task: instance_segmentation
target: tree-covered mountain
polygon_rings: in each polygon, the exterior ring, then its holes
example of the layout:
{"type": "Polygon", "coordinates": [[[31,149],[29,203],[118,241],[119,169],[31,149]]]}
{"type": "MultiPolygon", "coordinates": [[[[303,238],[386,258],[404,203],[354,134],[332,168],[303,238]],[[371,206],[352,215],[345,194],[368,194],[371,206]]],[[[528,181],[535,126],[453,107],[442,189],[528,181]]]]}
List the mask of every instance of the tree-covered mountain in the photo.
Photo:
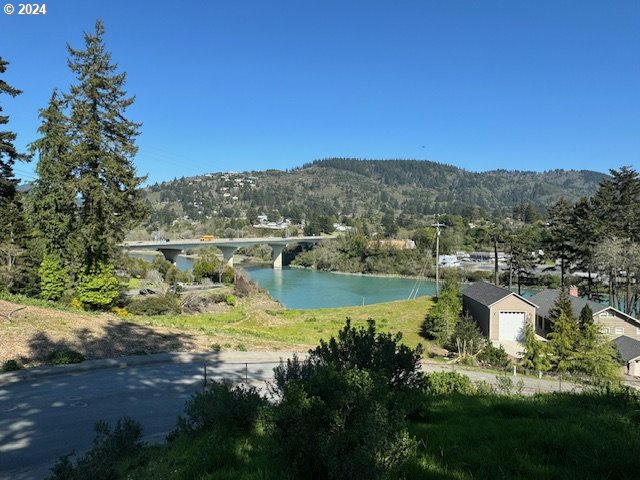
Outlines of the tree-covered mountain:
{"type": "Polygon", "coordinates": [[[563,196],[572,201],[592,195],[605,175],[594,171],[557,170],[542,172],[496,170],[485,172],[472,172],[449,165],[428,161],[406,160],[362,160],[342,158],[333,158],[315,161],[290,171],[269,170],[260,172],[206,174],[202,176],[177,179],[148,187],[145,192],[153,208],[149,228],[166,226],[178,218],[199,221],[218,218],[251,218],[263,212],[271,220],[288,217],[295,223],[304,218],[330,216],[338,220],[342,218],[379,217],[388,212],[408,222],[437,214],[456,214],[471,220],[482,217],[534,215],[545,216],[547,208],[563,196]]]}

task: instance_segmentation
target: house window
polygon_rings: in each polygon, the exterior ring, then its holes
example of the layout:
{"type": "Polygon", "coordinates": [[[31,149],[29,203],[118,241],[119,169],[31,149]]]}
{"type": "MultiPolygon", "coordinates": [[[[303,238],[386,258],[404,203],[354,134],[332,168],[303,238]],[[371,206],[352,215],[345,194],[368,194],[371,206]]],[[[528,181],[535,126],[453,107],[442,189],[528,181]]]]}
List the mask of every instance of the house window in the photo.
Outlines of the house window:
{"type": "Polygon", "coordinates": [[[636,327],[636,335],[640,335],[640,327],[636,327]]]}
{"type": "Polygon", "coordinates": [[[613,316],[610,311],[606,310],[608,311],[601,312],[599,315],[599,317],[604,318],[609,318],[613,317],[613,316]]]}
{"type": "Polygon", "coordinates": [[[624,328],[622,327],[615,327],[615,334],[620,334],[620,335],[624,334],[624,328]]]}
{"type": "Polygon", "coordinates": [[[605,334],[609,334],[610,332],[609,328],[607,327],[601,327],[600,330],[601,333],[605,334]]]}

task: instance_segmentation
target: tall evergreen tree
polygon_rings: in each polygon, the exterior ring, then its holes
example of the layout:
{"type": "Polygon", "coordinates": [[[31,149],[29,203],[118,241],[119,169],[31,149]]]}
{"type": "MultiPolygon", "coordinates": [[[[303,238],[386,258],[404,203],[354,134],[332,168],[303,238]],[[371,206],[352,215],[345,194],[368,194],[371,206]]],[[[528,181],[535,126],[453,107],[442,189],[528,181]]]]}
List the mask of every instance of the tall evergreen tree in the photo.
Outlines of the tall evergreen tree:
{"type": "Polygon", "coordinates": [[[554,258],[559,258],[561,262],[561,287],[564,288],[564,284],[565,272],[568,270],[570,262],[573,258],[575,251],[571,229],[571,224],[573,209],[572,204],[563,197],[549,209],[549,225],[547,229],[547,238],[546,240],[547,248],[554,258]]]}
{"type": "Polygon", "coordinates": [[[74,230],[76,223],[77,206],[76,201],[76,183],[70,155],[71,144],[68,134],[68,121],[63,111],[62,101],[55,90],[50,99],[48,107],[40,110],[41,125],[37,131],[43,136],[30,145],[31,151],[38,154],[38,163],[36,169],[38,176],[30,195],[30,219],[34,226],[38,236],[43,242],[46,255],[69,261],[77,257],[73,248],[74,230]]]}
{"type": "Polygon", "coordinates": [[[575,369],[589,376],[603,380],[615,380],[619,375],[618,371],[617,354],[615,348],[608,338],[601,332],[598,327],[593,321],[593,313],[589,306],[585,305],[580,315],[577,364],[575,369]]]}
{"type": "MultiPolygon", "coordinates": [[[[27,156],[18,152],[13,143],[16,138],[16,133],[6,130],[0,130],[0,208],[5,207],[7,203],[13,200],[15,196],[17,180],[14,178],[13,167],[16,161],[24,161],[28,159],[27,156]]],[[[4,94],[15,97],[23,92],[7,84],[4,80],[0,79],[0,95],[4,94]]],[[[4,125],[8,124],[10,118],[6,115],[1,115],[3,111],[2,105],[0,104],[0,129],[4,125]]],[[[4,74],[6,71],[7,62],[0,56],[0,74],[4,74]]]]}
{"type": "Polygon", "coordinates": [[[135,98],[126,96],[124,88],[127,73],[116,73],[117,65],[112,62],[103,42],[104,28],[103,23],[97,20],[94,33],[84,35],[85,50],[77,50],[68,45],[70,70],[76,75],[78,84],[72,85],[67,99],[70,109],[69,121],[71,142],[71,156],[77,179],[77,187],[81,203],[79,219],[79,236],[84,264],[89,269],[109,261],[118,253],[117,244],[123,240],[127,229],[145,216],[146,210],[138,188],[144,179],[136,175],[133,159],[137,151],[135,140],[139,133],[140,124],[128,120],[125,116],[127,108],[133,104],[135,98]]]}
{"type": "Polygon", "coordinates": [[[551,364],[546,344],[540,340],[536,338],[535,330],[531,322],[527,322],[525,329],[525,337],[524,342],[525,350],[522,359],[522,366],[525,368],[537,371],[546,371],[551,368],[551,364]]]}
{"type": "Polygon", "coordinates": [[[560,372],[574,371],[577,367],[579,354],[578,353],[580,333],[578,328],[577,321],[573,313],[570,298],[566,292],[562,290],[549,315],[552,322],[551,332],[549,333],[550,343],[549,345],[553,354],[555,367],[560,372]]]}
{"type": "MultiPolygon", "coordinates": [[[[17,134],[8,130],[0,130],[0,219],[0,281],[0,288],[6,288],[13,291],[22,281],[18,278],[23,275],[29,257],[25,255],[28,241],[24,220],[22,203],[16,192],[17,181],[14,176],[13,167],[16,161],[27,161],[29,157],[18,152],[14,144],[17,134]]],[[[4,80],[0,79],[0,95],[5,94],[15,98],[21,91],[7,84],[4,80]]],[[[0,103],[0,128],[9,123],[9,116],[1,114],[3,109],[0,103]]],[[[0,56],[0,75],[5,73],[8,63],[0,56]]]]}
{"type": "Polygon", "coordinates": [[[571,217],[571,226],[570,231],[573,237],[572,242],[574,249],[575,259],[579,268],[584,271],[588,271],[587,295],[590,300],[593,296],[592,275],[594,268],[594,261],[595,251],[598,241],[602,237],[593,206],[590,200],[586,198],[582,198],[574,205],[571,217]]]}

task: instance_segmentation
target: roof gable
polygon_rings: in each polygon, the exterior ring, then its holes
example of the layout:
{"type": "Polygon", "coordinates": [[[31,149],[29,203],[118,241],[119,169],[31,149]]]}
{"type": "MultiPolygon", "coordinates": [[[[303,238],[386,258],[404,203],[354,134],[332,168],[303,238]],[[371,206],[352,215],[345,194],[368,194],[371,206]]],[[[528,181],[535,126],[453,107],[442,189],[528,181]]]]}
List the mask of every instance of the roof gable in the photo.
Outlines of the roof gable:
{"type": "Polygon", "coordinates": [[[463,295],[488,307],[505,298],[512,295],[535,307],[538,305],[504,288],[485,282],[477,282],[466,287],[462,292],[463,295]]]}
{"type": "Polygon", "coordinates": [[[640,341],[631,338],[626,336],[620,336],[613,340],[612,342],[616,347],[620,353],[620,356],[623,361],[628,362],[637,358],[640,357],[640,341]]]}

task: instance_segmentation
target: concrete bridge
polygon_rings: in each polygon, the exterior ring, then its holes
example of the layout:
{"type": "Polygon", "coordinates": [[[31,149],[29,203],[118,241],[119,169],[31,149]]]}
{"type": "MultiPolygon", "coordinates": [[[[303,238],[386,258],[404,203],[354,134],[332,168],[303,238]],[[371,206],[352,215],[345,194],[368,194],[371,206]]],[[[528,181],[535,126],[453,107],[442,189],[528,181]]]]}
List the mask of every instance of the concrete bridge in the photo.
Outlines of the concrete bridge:
{"type": "Polygon", "coordinates": [[[127,242],[121,246],[128,251],[143,250],[155,250],[161,252],[165,258],[175,264],[179,254],[188,249],[208,247],[215,247],[221,250],[226,264],[231,267],[233,266],[233,255],[238,248],[251,246],[259,244],[268,244],[272,249],[273,269],[282,269],[282,251],[287,244],[298,243],[316,244],[324,240],[332,240],[338,237],[334,235],[327,236],[301,236],[280,238],[276,237],[244,238],[218,238],[211,240],[189,239],[182,239],[174,241],[149,241],[127,242]]]}

